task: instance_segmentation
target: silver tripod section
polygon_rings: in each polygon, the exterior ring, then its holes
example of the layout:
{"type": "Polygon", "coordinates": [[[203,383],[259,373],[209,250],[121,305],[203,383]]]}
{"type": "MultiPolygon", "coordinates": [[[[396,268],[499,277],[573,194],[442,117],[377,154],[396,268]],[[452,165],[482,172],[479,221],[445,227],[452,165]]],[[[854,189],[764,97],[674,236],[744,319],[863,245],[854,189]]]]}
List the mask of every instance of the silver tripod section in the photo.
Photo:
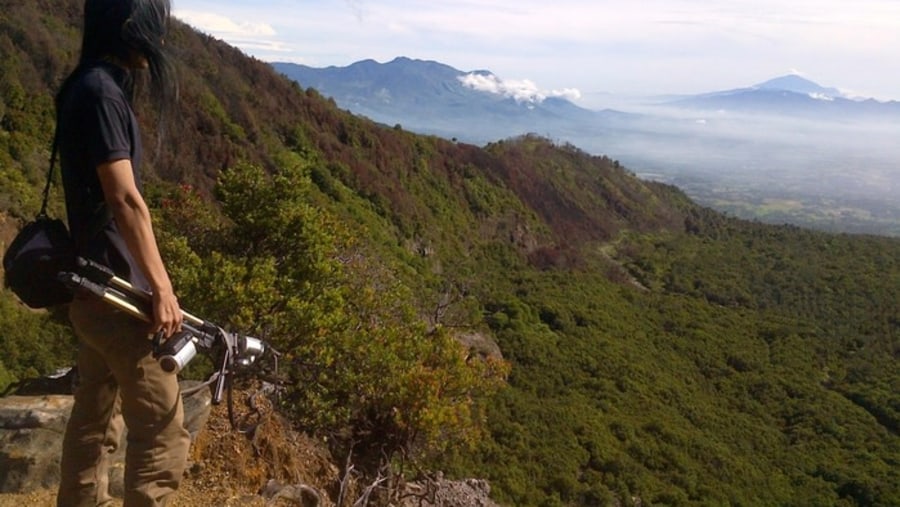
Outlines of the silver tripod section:
{"type": "MultiPolygon", "coordinates": [[[[182,310],[183,318],[182,329],[165,341],[159,333],[154,339],[154,355],[164,371],[177,375],[200,352],[207,353],[220,368],[212,403],[220,402],[226,376],[255,365],[262,356],[270,354],[277,360],[278,353],[262,340],[229,332],[214,324],[182,310]]],[[[77,272],[61,272],[58,278],[74,291],[85,291],[115,307],[147,322],[152,322],[151,293],[133,286],[130,282],[117,276],[106,267],[80,257],[77,261],[77,272]]]]}

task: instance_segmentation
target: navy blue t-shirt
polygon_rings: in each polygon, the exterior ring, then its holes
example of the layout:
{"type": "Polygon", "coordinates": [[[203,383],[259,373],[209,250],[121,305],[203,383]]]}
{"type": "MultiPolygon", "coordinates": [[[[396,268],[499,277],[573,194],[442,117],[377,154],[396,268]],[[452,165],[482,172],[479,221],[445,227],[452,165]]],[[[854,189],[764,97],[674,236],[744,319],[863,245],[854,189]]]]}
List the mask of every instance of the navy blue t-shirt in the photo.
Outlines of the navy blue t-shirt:
{"type": "Polygon", "coordinates": [[[107,209],[96,167],[104,163],[124,159],[130,159],[139,191],[141,187],[139,172],[142,153],[142,147],[137,120],[123,88],[127,75],[124,70],[112,64],[99,62],[92,65],[83,66],[76,78],[67,87],[59,103],[58,117],[59,153],[69,225],[80,255],[109,267],[120,277],[141,288],[149,289],[149,284],[127,248],[116,223],[107,209]]]}

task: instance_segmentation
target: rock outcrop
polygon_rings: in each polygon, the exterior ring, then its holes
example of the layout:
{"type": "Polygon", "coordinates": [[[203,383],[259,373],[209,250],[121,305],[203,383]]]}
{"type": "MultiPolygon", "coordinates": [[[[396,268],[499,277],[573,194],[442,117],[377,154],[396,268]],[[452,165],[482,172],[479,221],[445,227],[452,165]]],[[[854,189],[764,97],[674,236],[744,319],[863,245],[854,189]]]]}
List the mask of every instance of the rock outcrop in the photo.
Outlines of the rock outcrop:
{"type": "MultiPolygon", "coordinates": [[[[21,493],[57,487],[59,479],[59,467],[62,439],[74,400],[70,394],[14,394],[0,398],[0,493],[21,493]]],[[[185,426],[194,439],[205,424],[211,410],[211,397],[208,389],[202,389],[184,399],[185,415],[185,426]]],[[[113,494],[121,493],[124,468],[125,435],[122,444],[112,458],[110,474],[110,489],[113,494]]],[[[34,385],[28,383],[29,389],[22,385],[21,393],[35,393],[34,385]]],[[[182,382],[182,388],[186,389],[194,384],[190,382],[182,382]]]]}
{"type": "Polygon", "coordinates": [[[444,479],[440,473],[436,477],[410,483],[406,485],[405,497],[401,500],[400,507],[500,507],[497,503],[490,499],[490,485],[486,480],[472,479],[453,481],[444,479]]]}

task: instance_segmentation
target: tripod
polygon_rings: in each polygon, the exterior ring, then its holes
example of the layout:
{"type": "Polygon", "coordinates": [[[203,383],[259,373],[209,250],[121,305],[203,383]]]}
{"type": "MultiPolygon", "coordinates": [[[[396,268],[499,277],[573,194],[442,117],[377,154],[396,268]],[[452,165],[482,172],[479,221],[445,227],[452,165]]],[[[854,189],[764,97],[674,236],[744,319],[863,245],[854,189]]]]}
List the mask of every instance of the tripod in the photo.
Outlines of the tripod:
{"type": "MultiPolygon", "coordinates": [[[[218,326],[182,310],[183,317],[182,330],[165,341],[160,333],[154,337],[154,355],[165,372],[177,374],[200,352],[209,355],[219,368],[201,388],[215,381],[211,403],[216,405],[221,403],[226,387],[226,380],[238,373],[256,369],[258,373],[265,373],[264,359],[271,359],[274,366],[274,376],[277,377],[277,361],[279,354],[268,344],[260,339],[229,332],[218,326]]],[[[121,310],[141,320],[152,322],[151,294],[118,277],[107,267],[79,257],[76,261],[76,272],[61,272],[57,277],[75,292],[84,291],[121,310]]],[[[230,381],[228,385],[229,403],[231,396],[230,381]]],[[[231,402],[228,410],[231,414],[231,402]]]]}

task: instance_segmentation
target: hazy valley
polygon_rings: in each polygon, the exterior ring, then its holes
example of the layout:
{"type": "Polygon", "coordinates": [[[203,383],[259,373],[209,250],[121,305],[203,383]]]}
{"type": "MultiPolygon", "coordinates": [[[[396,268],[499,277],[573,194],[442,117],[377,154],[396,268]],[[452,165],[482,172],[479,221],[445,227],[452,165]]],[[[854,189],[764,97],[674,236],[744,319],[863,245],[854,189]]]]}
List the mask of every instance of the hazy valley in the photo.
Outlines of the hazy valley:
{"type": "Polygon", "coordinates": [[[887,119],[814,119],[779,116],[772,113],[750,113],[719,111],[698,112],[660,108],[651,116],[642,118],[632,131],[589,137],[574,137],[572,142],[592,152],[604,150],[642,177],[658,179],[675,184],[699,202],[740,217],[758,219],[773,223],[790,223],[839,232],[862,232],[893,235],[900,234],[900,208],[895,197],[900,181],[900,151],[893,140],[900,134],[900,121],[887,119]]]}
{"type": "Polygon", "coordinates": [[[900,103],[846,97],[837,89],[824,87],[798,76],[786,76],[745,88],[692,96],[631,98],[605,97],[611,107],[591,111],[559,97],[515,96],[496,86],[500,80],[487,71],[463,72],[438,63],[398,58],[383,65],[370,60],[339,68],[318,69],[290,64],[274,64],[278,71],[333,98],[340,107],[386,124],[477,144],[482,144],[531,132],[561,142],[568,142],[590,153],[609,156],[642,177],[665,181],[680,187],[699,202],[734,215],[774,223],[791,223],[832,231],[900,235],[900,207],[895,198],[900,182],[900,103]],[[473,87],[471,75],[479,79],[473,87]]]}

